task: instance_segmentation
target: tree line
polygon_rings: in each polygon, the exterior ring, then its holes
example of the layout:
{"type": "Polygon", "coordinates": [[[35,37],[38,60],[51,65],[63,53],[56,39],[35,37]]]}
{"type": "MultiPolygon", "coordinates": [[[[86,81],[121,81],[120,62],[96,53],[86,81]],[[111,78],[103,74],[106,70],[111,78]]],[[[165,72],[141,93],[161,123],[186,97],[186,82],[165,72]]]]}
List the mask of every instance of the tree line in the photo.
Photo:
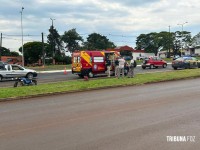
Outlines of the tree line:
{"type": "Polygon", "coordinates": [[[158,33],[154,32],[146,34],[141,34],[137,37],[136,44],[137,45],[136,48],[139,49],[145,49],[146,52],[150,52],[155,54],[157,57],[158,52],[161,51],[167,51],[167,56],[170,57],[170,55],[180,55],[182,49],[189,49],[190,47],[194,47],[198,46],[194,43],[199,40],[196,36],[192,38],[191,33],[186,31],[167,32],[163,31],[158,33]]]}
{"type": "MultiPolygon", "coordinates": [[[[65,31],[63,35],[60,35],[56,29],[52,26],[50,26],[49,33],[47,37],[47,43],[37,42],[31,42],[25,43],[23,47],[24,51],[24,56],[26,64],[27,63],[32,63],[36,62],[43,57],[43,53],[42,49],[44,46],[45,58],[53,59],[57,62],[71,63],[71,59],[69,56],[65,56],[65,52],[69,52],[72,53],[76,50],[81,50],[85,49],[92,50],[100,50],[110,48],[114,48],[116,47],[113,42],[110,41],[107,37],[97,33],[93,33],[89,35],[88,34],[87,41],[84,41],[82,37],[77,33],[76,29],[72,29],[68,31],[65,31]]],[[[20,47],[19,49],[20,53],[22,51],[22,47],[20,47]]]]}
{"type": "MultiPolygon", "coordinates": [[[[76,29],[72,29],[64,32],[61,36],[53,25],[49,29],[49,33],[47,36],[47,43],[43,43],[38,41],[30,42],[25,43],[23,46],[25,63],[35,63],[44,56],[49,59],[54,59],[58,62],[70,63],[71,59],[69,56],[65,56],[66,51],[72,53],[76,50],[85,50],[83,49],[92,50],[101,50],[110,48],[114,48],[117,46],[112,42],[105,36],[98,33],[89,34],[85,42],[82,36],[77,33],[76,29]],[[43,50],[44,48],[44,54],[43,50]]],[[[136,45],[135,49],[144,49],[148,53],[153,53],[157,55],[159,51],[167,51],[167,56],[170,57],[170,55],[179,55],[181,49],[186,49],[192,46],[198,46],[199,42],[200,33],[193,37],[192,37],[190,32],[183,31],[169,32],[163,31],[158,33],[157,32],[153,32],[146,34],[141,34],[137,37],[136,41],[136,45]]],[[[13,55],[17,56],[17,54],[12,52],[9,53],[9,50],[5,48],[1,48],[1,54],[2,56],[9,55],[9,56],[13,55]]],[[[20,53],[22,50],[22,46],[19,49],[20,53]]]]}

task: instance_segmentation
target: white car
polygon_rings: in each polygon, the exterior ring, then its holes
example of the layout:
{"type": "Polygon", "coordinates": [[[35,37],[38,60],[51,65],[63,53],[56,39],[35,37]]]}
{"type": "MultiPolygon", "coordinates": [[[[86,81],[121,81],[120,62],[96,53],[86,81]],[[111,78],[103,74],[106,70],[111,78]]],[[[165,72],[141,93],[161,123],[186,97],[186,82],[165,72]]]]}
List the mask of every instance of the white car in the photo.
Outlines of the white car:
{"type": "Polygon", "coordinates": [[[1,63],[0,66],[0,80],[1,82],[3,78],[9,78],[24,77],[30,78],[37,77],[37,73],[36,71],[31,69],[27,69],[19,65],[13,64],[7,64],[1,63]]]}

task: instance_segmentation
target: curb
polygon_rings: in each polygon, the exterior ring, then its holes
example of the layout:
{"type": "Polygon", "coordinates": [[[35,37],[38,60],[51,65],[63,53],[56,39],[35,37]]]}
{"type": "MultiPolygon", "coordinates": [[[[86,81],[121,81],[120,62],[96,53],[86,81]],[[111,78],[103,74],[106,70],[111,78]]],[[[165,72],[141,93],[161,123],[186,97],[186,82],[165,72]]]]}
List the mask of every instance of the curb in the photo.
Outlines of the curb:
{"type": "MultiPolygon", "coordinates": [[[[37,73],[53,73],[60,72],[64,72],[65,70],[49,70],[51,71],[37,71],[37,73]]],[[[71,70],[67,70],[65,71],[70,72],[71,72],[71,70]]]]}

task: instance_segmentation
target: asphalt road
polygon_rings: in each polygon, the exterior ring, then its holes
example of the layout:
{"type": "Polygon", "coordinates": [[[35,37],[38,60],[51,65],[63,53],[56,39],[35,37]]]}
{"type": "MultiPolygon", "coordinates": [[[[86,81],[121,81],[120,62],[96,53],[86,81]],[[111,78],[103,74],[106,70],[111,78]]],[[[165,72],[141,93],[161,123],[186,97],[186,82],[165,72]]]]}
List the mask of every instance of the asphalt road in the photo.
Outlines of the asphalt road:
{"type": "MultiPolygon", "coordinates": [[[[49,73],[38,73],[38,84],[54,82],[63,81],[73,80],[77,80],[80,79],[77,75],[73,75],[70,70],[69,72],[68,70],[67,74],[64,74],[64,71],[59,71],[61,72],[49,73]]],[[[145,69],[142,69],[139,65],[135,70],[136,75],[138,73],[143,73],[159,71],[159,72],[168,71],[172,70],[171,64],[170,66],[169,64],[167,68],[148,69],[148,68],[144,70],[145,69]]],[[[0,82],[0,87],[13,87],[14,83],[14,81],[9,79],[9,80],[7,79],[0,82]]],[[[98,77],[100,77],[99,75],[98,77]]]]}
{"type": "Polygon", "coordinates": [[[196,79],[166,82],[135,86],[98,90],[85,92],[66,94],[55,96],[36,98],[18,101],[4,102],[0,102],[0,149],[3,150],[199,150],[200,144],[200,91],[200,78],[196,79]],[[178,138],[182,138],[182,142],[176,142],[178,138]],[[184,142],[184,137],[186,138],[184,142]]]}

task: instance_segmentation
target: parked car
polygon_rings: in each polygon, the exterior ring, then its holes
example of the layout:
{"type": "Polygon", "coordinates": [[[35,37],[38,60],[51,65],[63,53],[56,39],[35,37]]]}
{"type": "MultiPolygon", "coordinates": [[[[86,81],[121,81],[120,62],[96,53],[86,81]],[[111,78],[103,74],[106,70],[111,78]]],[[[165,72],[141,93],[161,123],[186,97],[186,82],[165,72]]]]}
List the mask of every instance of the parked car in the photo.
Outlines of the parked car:
{"type": "Polygon", "coordinates": [[[0,72],[0,81],[4,78],[9,78],[24,77],[30,78],[30,79],[34,77],[37,77],[37,73],[36,71],[31,69],[27,69],[19,65],[13,64],[11,64],[1,63],[0,72]]]}
{"type": "Polygon", "coordinates": [[[179,57],[181,58],[177,58],[177,59],[172,61],[172,68],[173,66],[174,70],[177,70],[179,68],[187,69],[192,68],[196,68],[196,67],[200,68],[200,60],[197,59],[193,57],[179,57]]]}
{"type": "Polygon", "coordinates": [[[161,57],[154,56],[150,56],[152,57],[145,58],[142,64],[142,68],[145,69],[147,67],[151,68],[149,69],[161,67],[166,68],[167,66],[167,62],[160,58],[161,57]]]}

